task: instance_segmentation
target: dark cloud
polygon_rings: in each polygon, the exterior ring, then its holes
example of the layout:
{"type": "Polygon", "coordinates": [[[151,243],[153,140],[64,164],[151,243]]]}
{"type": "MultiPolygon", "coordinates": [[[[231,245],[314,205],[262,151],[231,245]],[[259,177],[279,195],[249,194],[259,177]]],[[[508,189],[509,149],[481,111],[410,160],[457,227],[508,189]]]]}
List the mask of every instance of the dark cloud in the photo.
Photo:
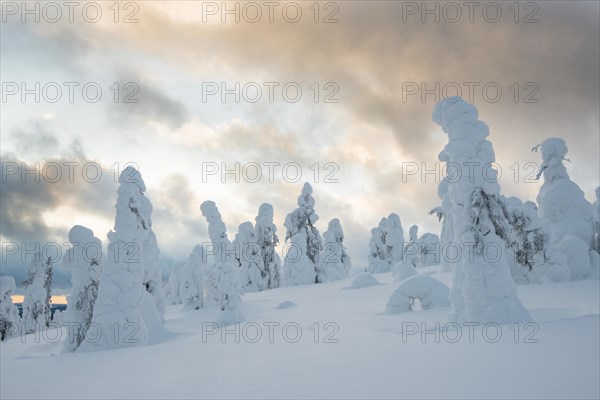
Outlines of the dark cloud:
{"type": "Polygon", "coordinates": [[[108,122],[112,125],[121,129],[130,126],[143,125],[154,122],[166,125],[170,130],[175,130],[181,127],[189,117],[189,113],[184,104],[163,91],[158,85],[145,78],[138,72],[126,70],[116,72],[118,77],[116,81],[122,83],[123,88],[120,92],[120,98],[118,102],[112,102],[109,107],[108,122]]]}

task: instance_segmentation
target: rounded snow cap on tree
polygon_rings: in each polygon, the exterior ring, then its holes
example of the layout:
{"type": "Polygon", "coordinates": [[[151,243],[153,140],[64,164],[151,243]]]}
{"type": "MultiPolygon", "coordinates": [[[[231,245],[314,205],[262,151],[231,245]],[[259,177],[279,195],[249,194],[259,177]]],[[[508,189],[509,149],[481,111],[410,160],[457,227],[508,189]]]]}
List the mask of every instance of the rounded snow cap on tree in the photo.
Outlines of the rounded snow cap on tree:
{"type": "Polygon", "coordinates": [[[252,233],[254,230],[254,228],[251,222],[247,221],[240,224],[238,229],[240,233],[243,232],[245,233],[248,232],[252,233]]]}
{"type": "Polygon", "coordinates": [[[127,166],[121,173],[119,177],[119,184],[133,184],[139,187],[139,188],[142,193],[146,191],[146,187],[144,182],[141,176],[140,172],[131,166],[127,166]]]}
{"type": "Polygon", "coordinates": [[[328,231],[333,231],[338,232],[342,230],[341,225],[341,224],[338,218],[333,218],[335,219],[331,219],[328,224],[328,231]]]}
{"type": "Polygon", "coordinates": [[[304,196],[308,195],[312,195],[313,191],[312,187],[309,182],[305,182],[304,186],[303,184],[302,195],[304,196]]]}
{"type": "Polygon", "coordinates": [[[387,220],[387,224],[388,228],[392,228],[401,226],[400,218],[397,214],[393,213],[392,213],[388,216],[387,220]]]}
{"type": "Polygon", "coordinates": [[[70,243],[78,243],[82,244],[88,242],[95,237],[94,236],[93,231],[83,226],[79,225],[74,225],[69,232],[68,236],[70,243]]]}
{"type": "Polygon", "coordinates": [[[264,218],[273,218],[274,211],[272,205],[268,203],[262,203],[259,207],[259,215],[264,218]]]}
{"type": "Polygon", "coordinates": [[[465,101],[460,96],[453,96],[444,99],[436,104],[433,111],[432,116],[433,121],[442,127],[443,131],[448,134],[451,139],[461,139],[465,137],[476,138],[474,139],[482,140],[489,135],[489,127],[483,122],[478,120],[478,111],[473,105],[465,101]]]}
{"type": "Polygon", "coordinates": [[[565,141],[561,138],[547,138],[540,144],[542,158],[544,162],[548,162],[552,160],[562,161],[566,155],[568,151],[565,141]]]}

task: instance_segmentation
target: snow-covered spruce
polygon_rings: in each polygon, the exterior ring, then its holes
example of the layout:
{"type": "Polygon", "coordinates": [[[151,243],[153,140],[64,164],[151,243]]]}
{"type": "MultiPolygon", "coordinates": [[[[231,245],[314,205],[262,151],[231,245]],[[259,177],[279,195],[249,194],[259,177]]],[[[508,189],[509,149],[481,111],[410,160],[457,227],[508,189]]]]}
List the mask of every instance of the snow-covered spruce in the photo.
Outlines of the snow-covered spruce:
{"type": "Polygon", "coordinates": [[[554,247],[540,221],[535,203],[529,201],[522,203],[519,199],[512,197],[505,200],[512,231],[511,244],[510,249],[513,256],[509,259],[513,279],[519,283],[543,283],[567,281],[570,279],[570,273],[565,256],[554,247]]]}
{"type": "Polygon", "coordinates": [[[441,255],[440,240],[438,235],[430,233],[424,233],[419,239],[418,243],[419,251],[419,256],[417,264],[418,267],[425,267],[440,264],[441,255]]]}
{"type": "Polygon", "coordinates": [[[404,249],[404,236],[400,218],[397,214],[391,213],[387,219],[387,225],[386,244],[388,248],[388,267],[386,272],[390,271],[392,266],[398,262],[403,261],[404,249]]]}
{"type": "Polygon", "coordinates": [[[11,295],[12,296],[16,289],[14,278],[11,276],[0,276],[0,341],[5,341],[8,337],[13,335],[17,330],[16,325],[18,325],[20,318],[17,306],[13,304],[11,295]]]}
{"type": "Polygon", "coordinates": [[[457,259],[458,254],[450,244],[454,241],[454,228],[452,214],[444,211],[447,210],[451,210],[451,204],[450,197],[448,194],[449,181],[443,179],[438,186],[438,196],[442,201],[442,206],[437,207],[430,211],[430,214],[436,214],[438,221],[442,221],[442,226],[440,240],[440,250],[443,251],[440,262],[440,272],[450,272],[452,268],[452,264],[451,260],[457,259]]]}
{"type": "Polygon", "coordinates": [[[51,308],[50,304],[53,261],[50,257],[43,259],[41,253],[36,253],[29,264],[28,277],[24,283],[26,286],[23,304],[23,320],[27,334],[49,326],[51,319],[51,308]]]}
{"type": "Polygon", "coordinates": [[[419,300],[423,311],[435,307],[445,307],[449,306],[449,288],[441,282],[427,275],[415,275],[404,280],[390,296],[385,309],[386,314],[395,314],[414,310],[414,306],[415,300],[419,300]]]}
{"type": "Polygon", "coordinates": [[[208,231],[209,237],[212,243],[213,249],[210,249],[209,253],[213,254],[213,259],[215,264],[222,262],[226,262],[235,263],[234,252],[231,242],[228,238],[226,227],[223,221],[220,213],[214,201],[205,201],[200,205],[200,209],[208,224],[208,231]]]}
{"type": "Polygon", "coordinates": [[[263,269],[267,274],[267,283],[266,287],[269,289],[281,286],[281,261],[279,256],[274,249],[279,243],[279,239],[276,233],[277,229],[273,221],[274,214],[272,205],[268,203],[262,203],[259,208],[258,214],[255,219],[255,226],[257,242],[261,249],[261,254],[263,261],[263,269]]]}
{"type": "Polygon", "coordinates": [[[419,263],[420,251],[418,233],[418,225],[412,225],[409,229],[409,240],[405,248],[404,257],[404,261],[411,263],[416,269],[419,263]]]}
{"type": "Polygon", "coordinates": [[[283,280],[285,285],[289,286],[316,283],[316,266],[318,262],[319,255],[322,249],[322,240],[318,230],[314,225],[319,218],[314,209],[315,200],[312,196],[313,191],[310,183],[305,183],[297,202],[298,208],[287,215],[284,225],[287,229],[286,234],[286,241],[290,241],[285,257],[283,269],[283,280]]]}
{"type": "Polygon", "coordinates": [[[241,299],[241,288],[239,278],[239,269],[235,264],[228,262],[221,262],[216,265],[218,273],[217,290],[217,294],[219,301],[219,305],[222,312],[219,318],[219,322],[226,323],[232,323],[239,322],[243,320],[239,307],[241,299]]]}
{"type": "Polygon", "coordinates": [[[376,273],[380,273],[389,272],[394,264],[403,260],[404,254],[404,242],[403,231],[399,216],[392,212],[387,218],[382,218],[377,228],[371,229],[371,238],[369,244],[370,253],[369,256],[369,272],[376,273]]]}
{"type": "Polygon", "coordinates": [[[240,279],[241,289],[243,293],[262,291],[268,287],[268,275],[264,268],[263,258],[261,256],[261,249],[258,244],[255,230],[251,222],[245,222],[240,225],[233,244],[235,249],[235,257],[240,270],[240,279]]]}
{"type": "Polygon", "coordinates": [[[540,148],[543,162],[540,167],[540,173],[537,178],[543,173],[544,183],[540,189],[536,200],[539,207],[539,216],[549,233],[552,241],[560,251],[565,254],[570,270],[572,280],[584,278],[588,275],[591,269],[590,251],[593,237],[592,226],[592,206],[585,198],[583,192],[576,183],[571,180],[563,163],[568,150],[564,140],[560,138],[548,138],[533,150],[540,148]]]}
{"type": "Polygon", "coordinates": [[[208,264],[206,255],[204,249],[201,245],[196,245],[180,273],[180,293],[184,310],[201,309],[204,305],[203,275],[207,268],[208,264]]]}
{"type": "Polygon", "coordinates": [[[146,291],[144,284],[145,269],[143,247],[150,231],[149,214],[152,208],[149,201],[144,195],[146,187],[140,173],[132,167],[128,167],[120,174],[114,229],[108,233],[108,253],[101,272],[98,296],[94,308],[92,322],[102,334],[98,337],[87,339],[80,345],[79,350],[101,350],[113,348],[147,345],[151,335],[145,322],[142,308],[146,291]]]}
{"type": "Polygon", "coordinates": [[[489,322],[506,323],[530,321],[531,317],[519,299],[504,249],[504,242],[496,233],[490,204],[497,201],[501,191],[495,175],[496,171],[489,167],[495,160],[492,144],[486,138],[489,134],[488,126],[479,120],[476,108],[459,97],[451,97],[436,104],[432,115],[433,121],[439,124],[450,139],[439,156],[440,161],[453,164],[454,168],[448,168],[448,194],[450,207],[443,212],[452,214],[454,229],[454,240],[461,249],[461,257],[452,265],[453,281],[450,299],[453,311],[451,317],[452,321],[485,323],[489,322]]]}
{"type": "Polygon", "coordinates": [[[180,290],[181,273],[186,263],[184,262],[176,262],[171,265],[169,277],[166,294],[167,296],[167,304],[170,305],[182,304],[182,300],[180,290]]]}
{"type": "Polygon", "coordinates": [[[226,227],[223,221],[220,213],[216,205],[213,201],[205,201],[200,205],[200,209],[208,224],[208,232],[212,248],[207,251],[213,255],[213,262],[208,265],[204,275],[205,305],[210,306],[218,306],[220,300],[217,291],[217,286],[219,278],[219,272],[216,266],[221,262],[227,262],[235,265],[236,263],[232,244],[228,238],[226,227]]]}
{"type": "Polygon", "coordinates": [[[100,240],[94,236],[93,231],[80,225],[76,225],[71,228],[68,238],[72,245],[68,250],[63,259],[63,267],[71,271],[72,288],[68,300],[68,306],[62,318],[67,327],[67,336],[63,348],[63,352],[73,352],[78,348],[84,339],[92,321],[94,306],[97,298],[102,261],[102,245],[100,240]]]}
{"type": "Polygon", "coordinates": [[[325,282],[339,280],[348,277],[352,266],[350,258],[343,243],[344,239],[344,234],[339,220],[335,218],[329,222],[327,231],[323,235],[324,240],[323,251],[319,259],[319,263],[317,269],[317,280],[320,282],[325,282]]]}
{"type": "Polygon", "coordinates": [[[430,233],[426,233],[419,237],[417,225],[412,225],[409,230],[409,241],[406,245],[404,253],[404,261],[412,264],[415,268],[419,267],[423,267],[440,264],[441,255],[440,240],[437,235],[430,233]]]}
{"type": "Polygon", "coordinates": [[[369,265],[368,270],[372,273],[381,273],[389,271],[388,258],[388,249],[386,244],[387,226],[387,218],[382,218],[379,223],[378,227],[371,229],[371,237],[369,243],[369,265]]]}

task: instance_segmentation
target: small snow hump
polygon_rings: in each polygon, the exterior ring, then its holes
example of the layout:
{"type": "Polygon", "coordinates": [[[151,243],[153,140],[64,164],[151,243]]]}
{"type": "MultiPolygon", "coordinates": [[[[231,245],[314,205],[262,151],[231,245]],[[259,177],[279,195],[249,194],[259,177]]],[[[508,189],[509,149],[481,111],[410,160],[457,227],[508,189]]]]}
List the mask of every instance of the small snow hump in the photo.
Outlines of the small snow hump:
{"type": "Polygon", "coordinates": [[[356,276],[350,285],[350,286],[345,289],[359,289],[376,285],[380,285],[379,281],[372,274],[368,272],[362,272],[356,276]]]}
{"type": "Polygon", "coordinates": [[[394,290],[390,296],[385,309],[385,314],[395,314],[405,312],[412,311],[415,298],[419,300],[424,311],[434,307],[446,307],[450,306],[449,299],[449,288],[441,282],[427,275],[415,275],[403,281],[398,288],[394,290]]]}
{"type": "Polygon", "coordinates": [[[413,264],[405,261],[401,261],[396,263],[393,267],[392,272],[393,277],[394,275],[394,281],[401,282],[408,278],[412,276],[417,275],[417,272],[413,264]]]}
{"type": "Polygon", "coordinates": [[[296,306],[296,303],[295,303],[291,301],[284,301],[282,302],[276,306],[276,309],[284,309],[291,308],[296,306]]]}

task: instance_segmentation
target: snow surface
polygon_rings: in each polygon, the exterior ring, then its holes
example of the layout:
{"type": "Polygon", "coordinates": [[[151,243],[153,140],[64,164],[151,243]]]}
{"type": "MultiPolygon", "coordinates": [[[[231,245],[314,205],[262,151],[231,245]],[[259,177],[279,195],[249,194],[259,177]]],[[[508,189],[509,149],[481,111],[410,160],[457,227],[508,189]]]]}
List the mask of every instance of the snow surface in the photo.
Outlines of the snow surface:
{"type": "MultiPolygon", "coordinates": [[[[495,344],[484,340],[482,327],[475,327],[472,344],[466,328],[457,342],[435,341],[435,333],[428,333],[423,344],[420,334],[407,334],[415,326],[433,330],[437,321],[445,328],[450,310],[444,307],[393,315],[383,314],[385,305],[395,286],[390,272],[376,276],[382,284],[358,290],[342,290],[352,278],[322,284],[280,288],[245,295],[240,307],[247,321],[239,326],[247,338],[254,338],[256,325],[262,328],[262,337],[255,343],[242,338],[238,344],[230,333],[222,343],[220,331],[203,337],[203,323],[214,324],[221,310],[208,308],[183,312],[181,305],[167,306],[166,329],[171,333],[150,346],[122,348],[107,351],[61,354],[62,340],[35,341],[35,335],[28,335],[24,344],[18,336],[0,344],[0,398],[50,398],[73,399],[102,398],[460,398],[599,398],[599,282],[592,280],[518,286],[519,296],[537,325],[527,327],[520,325],[517,344],[509,325],[502,325],[502,336],[495,344]],[[294,322],[303,329],[301,338],[295,343],[283,339],[282,326],[294,322]],[[274,328],[273,343],[269,341],[267,323],[280,323],[274,328]],[[295,308],[275,309],[283,301],[295,302],[295,308]],[[315,344],[314,336],[317,321],[319,335],[315,344]]],[[[451,283],[451,274],[433,275],[446,285],[451,283]]],[[[52,339],[58,331],[50,329],[44,337],[52,339]]],[[[295,329],[288,328],[288,339],[295,337],[295,329]]],[[[486,332],[492,339],[496,334],[493,328],[486,332]]],[[[432,267],[421,272],[437,273],[432,267]]]]}

